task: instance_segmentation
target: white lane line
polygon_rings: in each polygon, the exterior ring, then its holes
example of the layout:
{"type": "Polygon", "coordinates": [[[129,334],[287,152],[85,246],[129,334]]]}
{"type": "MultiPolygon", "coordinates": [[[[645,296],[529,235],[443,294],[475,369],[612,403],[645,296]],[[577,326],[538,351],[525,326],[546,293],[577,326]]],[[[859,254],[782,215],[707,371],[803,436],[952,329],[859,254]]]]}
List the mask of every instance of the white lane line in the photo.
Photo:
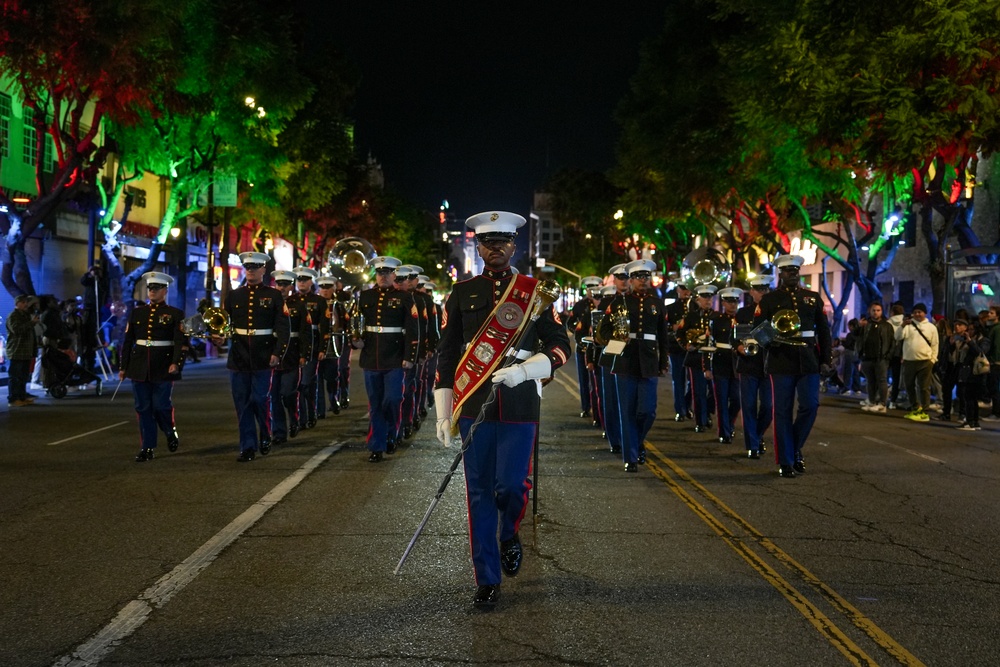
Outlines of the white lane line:
{"type": "Polygon", "coordinates": [[[565,388],[570,395],[575,397],[579,397],[579,393],[577,387],[565,380],[558,375],[554,377],[554,381],[559,384],[564,388],[565,388]]]}
{"type": "Polygon", "coordinates": [[[119,643],[134,632],[147,620],[154,610],[163,606],[215,560],[222,551],[256,523],[267,511],[278,503],[324,461],[344,446],[342,442],[334,442],[318,453],[195,551],[194,553],[120,610],[112,621],[71,653],[53,664],[57,667],[88,667],[96,664],[104,657],[110,654],[119,643]]]}
{"type": "Polygon", "coordinates": [[[48,443],[47,444],[48,446],[61,444],[73,440],[84,437],[106,430],[120,426],[129,423],[128,421],[122,421],[105,427],[60,440],[48,443]]]}
{"type": "Polygon", "coordinates": [[[876,443],[886,445],[926,460],[941,464],[946,463],[943,460],[918,452],[909,449],[898,445],[869,436],[862,436],[863,438],[876,443]]]}

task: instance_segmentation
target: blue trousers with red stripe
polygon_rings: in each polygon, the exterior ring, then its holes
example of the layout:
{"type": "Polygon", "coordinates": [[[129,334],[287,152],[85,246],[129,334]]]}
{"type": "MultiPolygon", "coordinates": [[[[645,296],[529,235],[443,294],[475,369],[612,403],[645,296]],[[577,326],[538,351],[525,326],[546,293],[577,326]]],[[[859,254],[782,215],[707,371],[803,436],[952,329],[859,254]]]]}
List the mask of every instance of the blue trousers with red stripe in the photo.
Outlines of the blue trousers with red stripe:
{"type": "Polygon", "coordinates": [[[171,398],[173,381],[156,382],[138,381],[132,380],[135,409],[138,417],[141,443],[141,448],[146,449],[156,448],[158,427],[167,433],[168,428],[173,431],[173,409],[171,398]]]}
{"type": "Polygon", "coordinates": [[[818,373],[813,374],[793,375],[775,374],[771,375],[773,395],[774,436],[776,463],[787,467],[802,459],[802,448],[806,441],[816,419],[819,405],[819,389],[820,377],[818,373]],[[797,410],[794,405],[797,399],[797,410]]]}
{"type": "MultiPolygon", "coordinates": [[[[538,423],[516,423],[484,421],[477,426],[463,459],[467,491],[471,551],[477,585],[498,585],[501,581],[500,542],[510,539],[517,533],[527,505],[528,493],[531,487],[530,476],[531,461],[538,423]]],[[[463,417],[458,421],[463,443],[467,440],[469,430],[474,420],[469,417],[463,417]]]]}
{"type": "Polygon", "coordinates": [[[259,440],[271,439],[270,397],[271,379],[274,372],[270,369],[253,371],[231,371],[231,388],[238,421],[240,450],[256,450],[259,440]]]}
{"type": "Polygon", "coordinates": [[[403,368],[386,370],[365,370],[364,375],[366,391],[368,396],[370,425],[367,441],[367,448],[373,452],[385,452],[387,448],[387,437],[396,437],[400,429],[403,392],[403,368]]]}

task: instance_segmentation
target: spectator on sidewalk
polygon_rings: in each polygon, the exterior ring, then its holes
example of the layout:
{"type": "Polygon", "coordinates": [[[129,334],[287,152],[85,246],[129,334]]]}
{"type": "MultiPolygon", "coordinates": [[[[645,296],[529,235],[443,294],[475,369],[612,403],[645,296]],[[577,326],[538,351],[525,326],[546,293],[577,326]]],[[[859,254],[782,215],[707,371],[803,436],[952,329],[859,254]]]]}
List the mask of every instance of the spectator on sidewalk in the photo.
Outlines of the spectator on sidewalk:
{"type": "Polygon", "coordinates": [[[15,298],[15,308],[8,316],[6,326],[8,334],[6,347],[8,363],[8,400],[11,407],[21,407],[29,405],[34,402],[34,397],[27,394],[27,385],[31,372],[32,363],[35,359],[38,348],[38,339],[34,328],[39,321],[36,297],[22,293],[15,298]]]}
{"type": "Polygon", "coordinates": [[[861,330],[858,339],[858,347],[862,371],[865,376],[868,395],[867,405],[863,406],[865,411],[885,413],[888,400],[888,373],[890,362],[895,345],[893,326],[883,316],[883,310],[880,303],[872,303],[869,307],[867,322],[861,330]]]}
{"type": "Polygon", "coordinates": [[[930,417],[927,413],[930,403],[930,390],[933,367],[937,360],[939,345],[937,328],[926,318],[927,308],[923,303],[917,303],[912,308],[910,317],[904,318],[902,326],[895,331],[895,339],[902,342],[902,355],[903,373],[906,379],[908,396],[911,404],[911,410],[905,417],[914,421],[929,421],[930,417]]]}

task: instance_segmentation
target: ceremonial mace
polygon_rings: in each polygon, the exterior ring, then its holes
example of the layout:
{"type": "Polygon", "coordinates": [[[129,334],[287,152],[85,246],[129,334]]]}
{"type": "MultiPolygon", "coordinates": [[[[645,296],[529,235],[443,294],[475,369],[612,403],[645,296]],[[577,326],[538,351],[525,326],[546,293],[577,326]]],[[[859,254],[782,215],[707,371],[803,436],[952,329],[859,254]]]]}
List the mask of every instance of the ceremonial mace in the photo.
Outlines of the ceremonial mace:
{"type": "MultiPolygon", "coordinates": [[[[464,455],[465,451],[471,443],[473,434],[476,428],[484,419],[488,406],[495,400],[498,384],[492,384],[487,398],[470,428],[436,493],[395,569],[393,573],[397,576],[426,525],[433,511],[440,500],[464,455]]],[[[541,315],[560,295],[559,285],[553,281],[538,282],[533,295],[530,321],[513,340],[508,348],[507,357],[497,370],[513,365],[520,342],[535,325],[541,315]]],[[[537,446],[537,430],[536,432],[536,448],[537,446]]]]}

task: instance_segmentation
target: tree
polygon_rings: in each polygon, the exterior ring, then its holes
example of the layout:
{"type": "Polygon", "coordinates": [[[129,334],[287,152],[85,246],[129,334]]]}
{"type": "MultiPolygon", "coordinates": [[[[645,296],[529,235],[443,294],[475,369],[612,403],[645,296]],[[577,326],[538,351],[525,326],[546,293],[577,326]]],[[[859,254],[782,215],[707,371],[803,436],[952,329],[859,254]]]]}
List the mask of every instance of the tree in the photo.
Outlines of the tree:
{"type": "Polygon", "coordinates": [[[111,118],[125,125],[135,122],[140,112],[148,106],[153,78],[146,75],[157,69],[156,63],[165,43],[163,29],[174,15],[176,4],[155,0],[8,0],[0,4],[0,69],[13,83],[10,89],[30,113],[35,133],[35,199],[22,211],[1,191],[0,202],[7,212],[0,212],[0,231],[4,236],[0,282],[12,294],[35,292],[24,254],[24,242],[61,206],[87,188],[92,188],[109,147],[101,144],[102,122],[111,118]],[[52,163],[45,160],[47,144],[52,146],[52,163]]]}

